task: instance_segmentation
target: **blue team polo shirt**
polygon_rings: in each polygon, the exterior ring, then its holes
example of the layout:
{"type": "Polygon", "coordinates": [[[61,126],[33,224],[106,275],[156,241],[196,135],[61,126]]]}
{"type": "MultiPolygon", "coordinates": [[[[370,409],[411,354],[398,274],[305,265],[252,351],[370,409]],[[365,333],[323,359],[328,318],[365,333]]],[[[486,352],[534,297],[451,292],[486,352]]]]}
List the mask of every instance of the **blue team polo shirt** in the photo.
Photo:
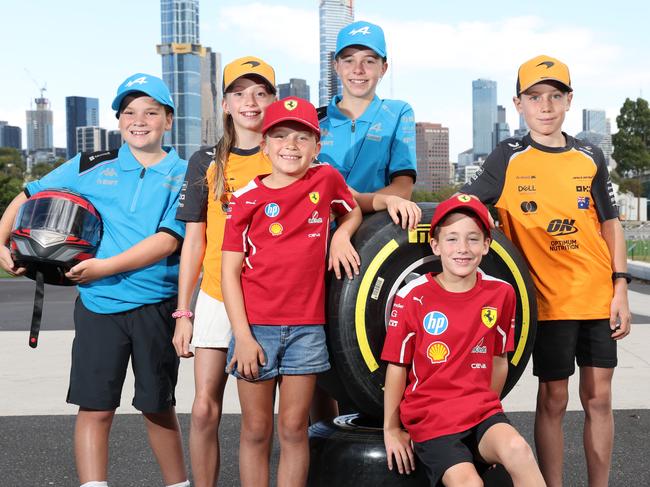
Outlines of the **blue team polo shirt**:
{"type": "Polygon", "coordinates": [[[413,111],[409,104],[398,100],[381,100],[376,96],[361,116],[355,120],[351,120],[338,109],[337,104],[341,99],[341,95],[336,95],[328,106],[326,116],[320,120],[321,136],[321,150],[318,159],[335,167],[344,177],[347,183],[357,191],[363,193],[374,192],[387,186],[396,175],[407,175],[416,178],[415,122],[413,111]]]}
{"type": "MultiPolygon", "coordinates": [[[[29,196],[46,189],[67,189],[80,194],[91,202],[102,217],[103,233],[96,257],[105,258],[115,256],[161,230],[179,239],[184,238],[185,224],[175,219],[179,195],[188,163],[181,159],[174,149],[166,148],[167,156],[155,165],[145,168],[135,158],[125,143],[118,151],[89,154],[79,154],[42,178],[27,185],[24,192],[29,196]]],[[[149,266],[110,276],[78,287],[82,303],[94,313],[108,314],[126,311],[147,304],[158,302],[177,294],[179,255],[173,254],[149,266]]]]}

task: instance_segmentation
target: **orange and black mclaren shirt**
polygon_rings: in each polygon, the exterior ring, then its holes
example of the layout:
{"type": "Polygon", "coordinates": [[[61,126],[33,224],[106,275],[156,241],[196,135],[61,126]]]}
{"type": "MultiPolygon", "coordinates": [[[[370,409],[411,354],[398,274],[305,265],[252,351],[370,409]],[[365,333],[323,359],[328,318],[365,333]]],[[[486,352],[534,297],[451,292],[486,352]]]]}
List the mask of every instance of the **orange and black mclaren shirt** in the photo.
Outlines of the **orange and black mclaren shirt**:
{"type": "Polygon", "coordinates": [[[527,262],[537,288],[538,316],[539,320],[601,319],[610,317],[610,305],[613,294],[611,259],[607,245],[601,235],[601,222],[618,217],[618,212],[602,151],[596,147],[565,134],[567,145],[562,148],[546,147],[536,143],[528,135],[521,139],[509,139],[500,143],[487,159],[473,180],[465,185],[461,191],[478,196],[484,203],[495,204],[504,233],[521,251],[527,262]]]}

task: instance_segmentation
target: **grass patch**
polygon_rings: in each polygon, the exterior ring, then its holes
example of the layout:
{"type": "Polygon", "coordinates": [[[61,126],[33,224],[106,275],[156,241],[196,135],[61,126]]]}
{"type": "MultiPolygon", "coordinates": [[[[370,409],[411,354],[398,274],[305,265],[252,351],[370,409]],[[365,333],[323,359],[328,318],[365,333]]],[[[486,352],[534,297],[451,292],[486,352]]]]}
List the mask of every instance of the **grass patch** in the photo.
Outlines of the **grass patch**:
{"type": "Polygon", "coordinates": [[[0,269],[0,278],[7,278],[14,277],[7,273],[2,269],[0,269]]]}
{"type": "Polygon", "coordinates": [[[650,240],[627,240],[626,243],[627,251],[627,255],[630,259],[639,261],[650,262],[650,240]]]}

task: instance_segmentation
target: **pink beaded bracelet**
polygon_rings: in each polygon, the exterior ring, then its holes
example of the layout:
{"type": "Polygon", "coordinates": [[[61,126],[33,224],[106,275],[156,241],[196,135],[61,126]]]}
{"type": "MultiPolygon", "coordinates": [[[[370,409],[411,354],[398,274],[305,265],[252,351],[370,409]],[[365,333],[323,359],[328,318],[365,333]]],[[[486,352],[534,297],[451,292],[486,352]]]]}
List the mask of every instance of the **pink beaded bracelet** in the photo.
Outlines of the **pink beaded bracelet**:
{"type": "Polygon", "coordinates": [[[177,319],[183,317],[192,318],[193,316],[193,312],[188,310],[184,310],[178,309],[171,314],[172,318],[177,319]]]}

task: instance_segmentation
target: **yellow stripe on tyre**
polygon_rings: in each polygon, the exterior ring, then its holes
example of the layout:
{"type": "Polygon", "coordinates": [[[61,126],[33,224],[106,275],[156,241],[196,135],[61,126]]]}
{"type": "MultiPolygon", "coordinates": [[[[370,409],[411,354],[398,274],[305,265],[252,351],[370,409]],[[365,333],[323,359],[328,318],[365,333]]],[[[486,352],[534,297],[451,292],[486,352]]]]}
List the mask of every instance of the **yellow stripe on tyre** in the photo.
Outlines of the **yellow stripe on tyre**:
{"type": "Polygon", "coordinates": [[[367,334],[366,325],[366,306],[369,294],[376,276],[383,264],[393,252],[399,248],[399,245],[395,239],[392,239],[377,253],[370,263],[360,285],[355,306],[355,328],[358,345],[360,351],[368,369],[373,372],[379,368],[378,363],[370,347],[367,334]]]}

